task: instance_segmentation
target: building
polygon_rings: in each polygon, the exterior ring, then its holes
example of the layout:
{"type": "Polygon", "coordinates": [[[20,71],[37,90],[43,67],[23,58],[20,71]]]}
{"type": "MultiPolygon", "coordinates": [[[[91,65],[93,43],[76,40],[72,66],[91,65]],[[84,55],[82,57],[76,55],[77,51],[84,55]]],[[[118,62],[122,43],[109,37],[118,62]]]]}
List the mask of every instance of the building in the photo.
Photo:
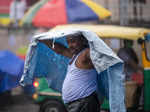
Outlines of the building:
{"type": "Polygon", "coordinates": [[[147,27],[150,27],[150,25],[148,26],[148,25],[150,22],[150,15],[149,13],[150,9],[149,5],[150,7],[150,0],[92,0],[95,1],[97,3],[101,4],[103,6],[108,9],[112,12],[112,15],[109,21],[109,22],[114,23],[121,24],[119,23],[126,25],[134,25],[138,26],[142,25],[147,27]]]}

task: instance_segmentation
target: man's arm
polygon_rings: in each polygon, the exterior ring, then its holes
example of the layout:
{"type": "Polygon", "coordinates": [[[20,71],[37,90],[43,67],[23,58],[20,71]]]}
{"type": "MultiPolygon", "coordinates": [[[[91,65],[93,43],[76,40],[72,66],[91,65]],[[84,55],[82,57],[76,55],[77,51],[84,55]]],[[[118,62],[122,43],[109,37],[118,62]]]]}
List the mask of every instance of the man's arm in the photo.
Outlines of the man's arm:
{"type": "Polygon", "coordinates": [[[54,43],[52,41],[53,40],[39,40],[39,42],[43,43],[53,50],[57,53],[63,55],[67,57],[72,58],[73,54],[71,54],[70,49],[66,47],[61,44],[56,42],[54,43]],[[54,45],[54,46],[53,48],[53,43],[54,45]]]}

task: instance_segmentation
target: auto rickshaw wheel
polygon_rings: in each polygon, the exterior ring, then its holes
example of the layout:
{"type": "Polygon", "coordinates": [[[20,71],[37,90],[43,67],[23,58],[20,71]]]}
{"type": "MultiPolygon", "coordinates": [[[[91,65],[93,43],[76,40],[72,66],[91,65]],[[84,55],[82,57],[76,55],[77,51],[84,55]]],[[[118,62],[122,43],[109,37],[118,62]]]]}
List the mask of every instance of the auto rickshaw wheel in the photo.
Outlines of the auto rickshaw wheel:
{"type": "Polygon", "coordinates": [[[42,104],[40,108],[40,112],[67,112],[64,105],[59,101],[57,100],[48,100],[46,101],[42,104]]]}

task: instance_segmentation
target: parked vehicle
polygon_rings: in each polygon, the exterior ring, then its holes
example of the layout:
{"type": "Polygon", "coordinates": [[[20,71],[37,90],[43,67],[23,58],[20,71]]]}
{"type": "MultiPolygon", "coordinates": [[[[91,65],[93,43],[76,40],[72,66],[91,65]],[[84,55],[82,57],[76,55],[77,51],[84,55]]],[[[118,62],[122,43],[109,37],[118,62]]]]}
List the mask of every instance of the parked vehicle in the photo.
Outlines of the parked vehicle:
{"type": "Polygon", "coordinates": [[[35,88],[35,93],[33,94],[33,98],[35,101],[35,102],[40,104],[40,111],[43,112],[66,112],[66,109],[63,102],[61,98],[61,93],[58,92],[54,90],[53,89],[48,87],[48,85],[47,81],[44,77],[42,78],[35,79],[34,83],[33,84],[35,88]]]}
{"type": "MultiPolygon", "coordinates": [[[[146,111],[150,111],[150,88],[149,84],[150,80],[150,38],[150,30],[145,28],[140,28],[122,27],[118,26],[100,25],[65,25],[63,26],[58,26],[55,28],[50,31],[52,31],[60,29],[71,28],[77,28],[90,30],[96,32],[100,37],[104,39],[115,38],[120,40],[125,39],[137,41],[141,47],[142,52],[141,57],[142,55],[142,60],[144,71],[144,110],[146,111]]],[[[36,102],[40,104],[40,108],[41,112],[45,112],[49,111],[56,112],[65,112],[66,110],[65,106],[61,98],[61,93],[58,92],[49,87],[46,79],[44,77],[42,78],[36,78],[33,84],[36,89],[35,93],[33,94],[33,98],[35,101],[36,102]]],[[[106,102],[105,100],[105,104],[102,105],[102,109],[109,109],[107,100],[106,102]]],[[[128,86],[130,88],[132,87],[129,85],[137,85],[134,83],[126,82],[126,90],[128,86]]],[[[133,105],[129,105],[127,108],[131,107],[133,105]]],[[[133,94],[135,91],[134,89],[133,94]]]]}

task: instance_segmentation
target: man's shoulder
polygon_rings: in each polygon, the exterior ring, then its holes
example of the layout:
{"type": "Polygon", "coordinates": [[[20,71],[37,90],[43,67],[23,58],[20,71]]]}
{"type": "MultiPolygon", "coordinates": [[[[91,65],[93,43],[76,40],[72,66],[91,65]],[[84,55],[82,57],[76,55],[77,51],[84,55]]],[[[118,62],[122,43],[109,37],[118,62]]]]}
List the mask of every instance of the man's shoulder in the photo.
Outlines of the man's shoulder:
{"type": "Polygon", "coordinates": [[[85,48],[82,52],[84,54],[89,53],[90,49],[89,48],[85,48]]]}
{"type": "Polygon", "coordinates": [[[80,57],[86,57],[86,56],[89,52],[90,51],[89,48],[86,48],[82,50],[79,54],[80,57]]]}
{"type": "Polygon", "coordinates": [[[89,60],[90,56],[88,55],[90,55],[89,51],[90,53],[90,49],[88,48],[87,48],[82,51],[81,52],[79,55],[79,57],[80,61],[88,61],[89,60]],[[88,60],[87,60],[87,59],[88,59],[88,60]]]}
{"type": "Polygon", "coordinates": [[[78,60],[80,64],[81,62],[82,67],[83,65],[85,69],[89,69],[94,68],[90,57],[90,52],[89,54],[90,50],[89,48],[85,48],[87,49],[83,49],[85,50],[80,54],[78,60]]]}

